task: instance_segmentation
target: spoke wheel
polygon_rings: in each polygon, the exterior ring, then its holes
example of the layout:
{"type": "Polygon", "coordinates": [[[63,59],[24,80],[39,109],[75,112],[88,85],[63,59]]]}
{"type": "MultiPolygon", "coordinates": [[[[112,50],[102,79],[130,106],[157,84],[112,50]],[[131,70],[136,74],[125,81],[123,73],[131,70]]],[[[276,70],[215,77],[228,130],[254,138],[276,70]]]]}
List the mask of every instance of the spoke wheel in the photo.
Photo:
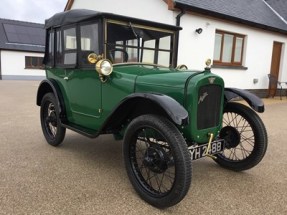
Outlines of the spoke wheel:
{"type": "Polygon", "coordinates": [[[59,111],[57,106],[55,96],[51,93],[47,93],[43,98],[41,104],[40,116],[42,129],[44,135],[48,143],[54,146],[56,146],[60,144],[63,140],[65,136],[65,133],[66,129],[62,127],[60,122],[59,115],[59,111]]]}
{"type": "Polygon", "coordinates": [[[252,110],[248,107],[242,104],[238,103],[228,103],[225,108],[224,111],[222,129],[220,133],[221,138],[225,139],[226,143],[226,147],[224,151],[216,156],[217,158],[215,161],[225,168],[231,169],[236,171],[240,171],[244,170],[249,169],[255,166],[261,161],[265,154],[267,147],[267,133],[264,125],[262,121],[258,115],[252,110]]]}
{"type": "Polygon", "coordinates": [[[137,118],[130,123],[127,129],[124,140],[124,154],[125,164],[130,181],[140,196],[146,201],[154,206],[162,208],[174,205],[181,201],[188,191],[191,181],[191,161],[187,146],[182,136],[176,127],[171,122],[164,118],[152,115],[144,115],[137,118]]]}

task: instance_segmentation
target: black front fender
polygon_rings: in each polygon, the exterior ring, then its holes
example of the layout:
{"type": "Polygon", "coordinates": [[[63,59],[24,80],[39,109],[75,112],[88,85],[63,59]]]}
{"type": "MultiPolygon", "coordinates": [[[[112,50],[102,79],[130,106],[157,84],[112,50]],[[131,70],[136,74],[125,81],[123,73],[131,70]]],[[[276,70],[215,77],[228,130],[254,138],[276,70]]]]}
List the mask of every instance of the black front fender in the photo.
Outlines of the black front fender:
{"type": "Polygon", "coordinates": [[[254,110],[261,113],[265,110],[263,101],[260,98],[253,94],[245,90],[234,88],[225,88],[225,89],[224,93],[226,102],[230,101],[231,99],[240,97],[246,101],[254,110]]]}
{"type": "Polygon", "coordinates": [[[188,113],[182,105],[177,102],[177,101],[170,97],[162,94],[148,93],[136,93],[127,97],[127,99],[140,98],[148,100],[153,102],[161,107],[176,125],[187,125],[189,122],[188,113]]]}
{"type": "Polygon", "coordinates": [[[188,112],[186,111],[184,107],[171,97],[165,95],[153,93],[135,93],[128,96],[122,100],[118,106],[114,109],[112,113],[108,118],[100,130],[102,134],[111,130],[116,130],[125,123],[126,119],[132,119],[140,115],[147,114],[156,114],[163,115],[167,117],[174,123],[177,125],[187,125],[189,122],[188,112]]]}

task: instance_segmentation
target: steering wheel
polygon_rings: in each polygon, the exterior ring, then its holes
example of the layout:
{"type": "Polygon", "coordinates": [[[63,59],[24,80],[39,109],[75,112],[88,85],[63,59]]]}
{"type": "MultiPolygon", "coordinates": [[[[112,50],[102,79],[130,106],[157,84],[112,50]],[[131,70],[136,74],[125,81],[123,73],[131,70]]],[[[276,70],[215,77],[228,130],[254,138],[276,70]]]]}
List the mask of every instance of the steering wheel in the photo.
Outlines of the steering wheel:
{"type": "Polygon", "coordinates": [[[128,55],[127,51],[126,51],[123,49],[116,48],[114,49],[110,49],[109,52],[109,57],[112,62],[114,62],[114,55],[116,51],[119,51],[123,53],[123,62],[127,62],[128,60],[128,55]]]}

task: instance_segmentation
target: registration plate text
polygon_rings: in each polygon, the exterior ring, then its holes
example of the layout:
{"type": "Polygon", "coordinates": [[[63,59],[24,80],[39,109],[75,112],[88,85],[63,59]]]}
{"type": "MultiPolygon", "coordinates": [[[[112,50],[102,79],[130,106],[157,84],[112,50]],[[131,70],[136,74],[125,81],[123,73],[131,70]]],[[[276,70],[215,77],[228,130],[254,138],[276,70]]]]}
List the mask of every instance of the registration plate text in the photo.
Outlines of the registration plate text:
{"type": "Polygon", "coordinates": [[[190,152],[191,154],[191,158],[192,160],[196,160],[200,158],[204,157],[207,155],[212,155],[217,154],[223,151],[224,149],[224,141],[222,140],[217,140],[213,142],[211,142],[211,143],[209,151],[207,151],[208,149],[208,144],[206,144],[194,146],[189,147],[190,152]]]}

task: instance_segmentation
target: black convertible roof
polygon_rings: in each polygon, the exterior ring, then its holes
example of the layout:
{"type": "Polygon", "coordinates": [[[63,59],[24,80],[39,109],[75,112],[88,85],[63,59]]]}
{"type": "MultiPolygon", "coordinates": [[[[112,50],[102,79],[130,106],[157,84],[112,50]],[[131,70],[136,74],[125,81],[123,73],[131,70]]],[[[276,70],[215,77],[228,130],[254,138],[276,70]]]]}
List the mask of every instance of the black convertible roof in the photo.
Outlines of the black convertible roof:
{"type": "Polygon", "coordinates": [[[75,10],[71,10],[63,12],[58,13],[54,15],[50,18],[46,20],[45,24],[45,28],[47,29],[51,28],[55,28],[84,21],[103,18],[114,19],[122,21],[126,21],[129,22],[157,27],[177,31],[182,29],[181,27],[154,22],[135,18],[119,15],[111,13],[99,12],[91,10],[83,9],[73,9],[75,10]]]}

